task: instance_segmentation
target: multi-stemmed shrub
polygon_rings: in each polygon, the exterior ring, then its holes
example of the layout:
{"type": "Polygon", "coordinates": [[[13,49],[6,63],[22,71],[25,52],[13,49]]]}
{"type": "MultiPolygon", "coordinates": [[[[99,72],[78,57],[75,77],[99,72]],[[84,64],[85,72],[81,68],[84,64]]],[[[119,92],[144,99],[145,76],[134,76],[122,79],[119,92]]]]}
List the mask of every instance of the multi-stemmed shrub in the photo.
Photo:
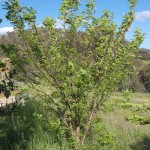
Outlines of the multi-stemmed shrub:
{"type": "Polygon", "coordinates": [[[27,81],[44,99],[50,112],[54,113],[62,127],[62,129],[66,138],[74,143],[75,147],[77,148],[84,144],[85,139],[93,121],[99,111],[102,104],[109,97],[111,93],[115,91],[118,84],[133,72],[133,58],[135,57],[135,53],[143,40],[143,35],[139,29],[136,29],[134,33],[134,38],[129,42],[125,44],[125,36],[134,20],[134,10],[137,0],[129,0],[130,7],[129,8],[129,12],[125,14],[122,22],[119,28],[113,21],[113,15],[108,11],[104,11],[101,17],[97,18],[94,15],[96,6],[93,0],[87,1],[85,9],[83,11],[82,9],[80,0],[63,0],[60,9],[60,14],[59,19],[62,20],[62,28],[59,33],[56,31],[56,20],[48,16],[43,22],[43,26],[48,33],[47,38],[51,42],[43,41],[39,31],[41,29],[36,26],[36,13],[33,8],[22,7],[17,0],[7,0],[4,7],[7,11],[6,17],[12,24],[22,43],[17,46],[13,52],[9,55],[12,60],[12,62],[27,81]],[[80,29],[83,33],[82,39],[77,36],[80,29]],[[34,83],[36,79],[37,84],[34,83]]]}

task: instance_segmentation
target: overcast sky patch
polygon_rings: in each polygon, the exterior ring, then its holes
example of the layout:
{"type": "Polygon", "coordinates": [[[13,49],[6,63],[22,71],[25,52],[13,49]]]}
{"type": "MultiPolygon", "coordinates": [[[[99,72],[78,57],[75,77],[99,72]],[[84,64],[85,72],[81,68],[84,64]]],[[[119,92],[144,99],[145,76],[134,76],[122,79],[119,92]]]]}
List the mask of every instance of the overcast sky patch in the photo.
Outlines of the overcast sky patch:
{"type": "Polygon", "coordinates": [[[63,21],[59,19],[54,20],[56,21],[56,25],[55,23],[56,27],[57,28],[63,28],[63,21]]]}
{"type": "Polygon", "coordinates": [[[138,12],[135,13],[135,17],[137,21],[143,21],[150,20],[150,11],[148,10],[144,11],[138,12]]]}
{"type": "Polygon", "coordinates": [[[14,31],[13,27],[4,27],[0,28],[0,35],[7,34],[5,33],[10,32],[14,31]]]}

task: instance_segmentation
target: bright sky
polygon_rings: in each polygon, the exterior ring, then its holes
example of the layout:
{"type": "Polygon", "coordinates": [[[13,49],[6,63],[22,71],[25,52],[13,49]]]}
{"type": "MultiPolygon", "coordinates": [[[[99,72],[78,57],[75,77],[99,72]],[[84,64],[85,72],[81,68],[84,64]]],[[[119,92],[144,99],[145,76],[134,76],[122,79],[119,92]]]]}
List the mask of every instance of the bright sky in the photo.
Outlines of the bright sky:
{"type": "MultiPolygon", "coordinates": [[[[128,40],[132,39],[133,32],[136,27],[137,27],[141,28],[144,33],[146,33],[146,36],[144,41],[141,46],[141,47],[150,49],[150,0],[139,0],[137,5],[136,8],[136,19],[130,30],[126,35],[126,39],[128,40]]],[[[57,19],[59,14],[59,8],[61,4],[62,0],[44,0],[44,2],[41,0],[19,0],[22,5],[28,6],[32,6],[37,12],[37,22],[39,25],[41,24],[43,19],[47,16],[53,17],[57,22],[57,26],[60,27],[61,27],[61,21],[57,19]]],[[[110,10],[114,15],[114,21],[117,23],[118,27],[122,20],[122,16],[128,11],[128,0],[95,0],[97,6],[96,7],[97,12],[96,13],[95,15],[98,17],[102,15],[102,11],[106,9],[110,10]]],[[[10,23],[5,18],[6,11],[2,9],[2,5],[3,5],[5,0],[0,0],[0,18],[4,19],[3,20],[3,21],[0,25],[0,35],[5,33],[8,31],[13,31],[13,29],[10,23]]],[[[82,0],[80,1],[84,4],[86,0],[82,0]]]]}

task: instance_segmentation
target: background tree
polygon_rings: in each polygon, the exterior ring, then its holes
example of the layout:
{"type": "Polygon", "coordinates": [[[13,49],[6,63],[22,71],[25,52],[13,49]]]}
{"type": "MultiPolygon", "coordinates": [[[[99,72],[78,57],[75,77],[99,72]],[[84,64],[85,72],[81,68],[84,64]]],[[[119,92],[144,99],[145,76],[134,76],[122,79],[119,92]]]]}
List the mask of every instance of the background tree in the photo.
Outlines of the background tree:
{"type": "Polygon", "coordinates": [[[75,143],[75,147],[77,148],[84,144],[85,139],[89,130],[93,120],[96,116],[100,109],[100,107],[103,103],[110,95],[110,94],[116,90],[118,84],[130,74],[133,72],[133,58],[135,57],[135,53],[143,40],[143,35],[139,29],[135,30],[134,39],[130,42],[124,45],[125,35],[134,20],[134,8],[136,4],[136,0],[129,0],[130,8],[128,13],[124,17],[121,25],[117,30],[117,26],[113,21],[112,14],[108,11],[104,11],[102,16],[99,18],[94,17],[95,9],[95,5],[94,0],[87,1],[85,10],[80,10],[80,6],[81,4],[79,0],[63,0],[60,9],[60,18],[63,22],[63,31],[56,35],[56,30],[55,19],[48,17],[42,22],[48,33],[48,37],[51,42],[47,43],[43,41],[39,33],[39,30],[36,26],[36,20],[35,11],[31,8],[24,7],[19,4],[18,0],[8,0],[4,6],[7,11],[6,19],[10,20],[16,32],[21,40],[24,44],[22,52],[20,46],[16,47],[14,52],[10,55],[12,62],[24,76],[25,78],[31,85],[43,98],[47,103],[48,109],[58,118],[67,140],[72,139],[75,143]],[[81,42],[77,36],[77,31],[83,27],[84,35],[81,42]],[[35,72],[27,70],[28,65],[36,70],[36,79],[35,76],[35,72]],[[83,51],[79,51],[78,42],[85,50],[83,51]],[[40,85],[47,87],[48,93],[40,85]],[[39,81],[37,85],[33,84],[35,80],[39,81]],[[29,29],[25,30],[25,25],[28,25],[29,29]]]}

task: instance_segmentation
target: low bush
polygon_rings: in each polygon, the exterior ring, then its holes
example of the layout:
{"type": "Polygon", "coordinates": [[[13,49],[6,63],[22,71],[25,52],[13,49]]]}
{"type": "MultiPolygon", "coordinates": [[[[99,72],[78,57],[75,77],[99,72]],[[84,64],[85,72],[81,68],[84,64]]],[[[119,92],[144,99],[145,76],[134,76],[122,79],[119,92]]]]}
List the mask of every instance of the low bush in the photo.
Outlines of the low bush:
{"type": "MultiPolygon", "coordinates": [[[[18,106],[15,110],[10,116],[6,116],[1,120],[0,125],[0,149],[3,150],[34,150],[32,149],[40,150],[44,149],[45,150],[69,150],[73,149],[72,145],[74,145],[74,140],[70,139],[69,144],[64,135],[64,130],[65,126],[62,126],[62,125],[53,113],[46,108],[50,107],[43,101],[41,97],[37,97],[35,98],[26,100],[25,105],[23,106],[18,106]]],[[[115,136],[113,135],[109,132],[107,132],[107,130],[99,119],[96,119],[93,124],[85,141],[85,145],[80,149],[91,149],[98,150],[99,148],[104,149],[106,149],[110,147],[115,147],[115,136]]]]}

